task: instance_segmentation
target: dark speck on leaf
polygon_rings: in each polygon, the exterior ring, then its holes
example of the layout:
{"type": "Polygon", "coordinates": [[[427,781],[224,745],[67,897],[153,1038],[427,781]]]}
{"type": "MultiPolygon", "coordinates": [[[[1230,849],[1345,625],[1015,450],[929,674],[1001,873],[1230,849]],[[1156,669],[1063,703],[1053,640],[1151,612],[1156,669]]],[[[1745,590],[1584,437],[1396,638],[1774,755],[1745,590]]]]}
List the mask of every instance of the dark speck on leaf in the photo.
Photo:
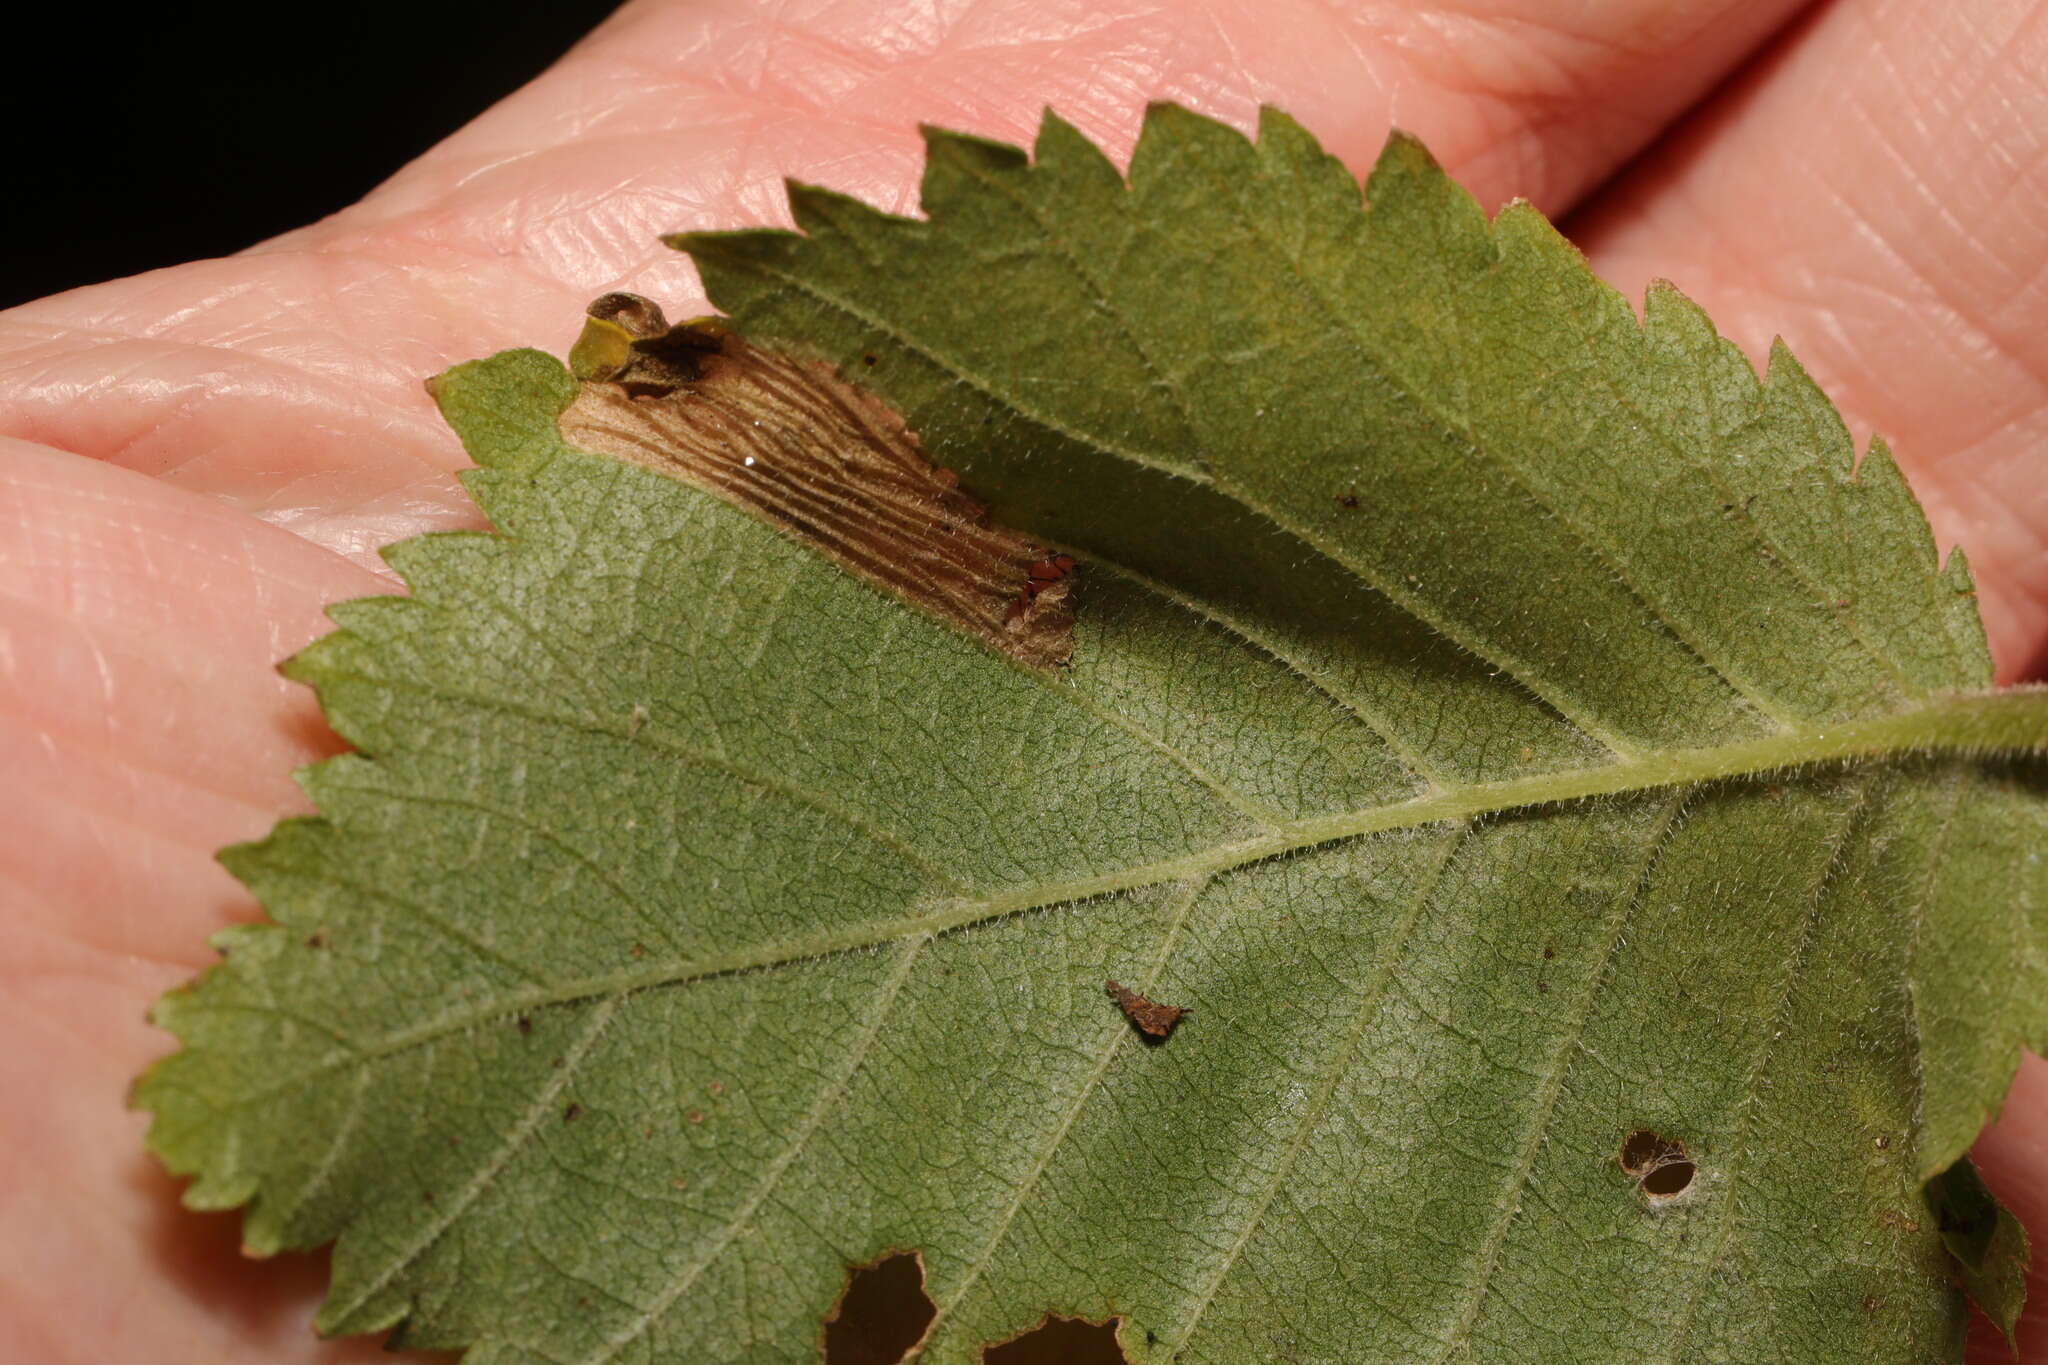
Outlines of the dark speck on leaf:
{"type": "Polygon", "coordinates": [[[534,1024],[529,1016],[522,1015],[517,1018],[516,1025],[521,1035],[530,1035],[534,1024]]]}
{"type": "Polygon", "coordinates": [[[1338,506],[1347,510],[1356,510],[1360,505],[1360,500],[1355,491],[1348,490],[1335,496],[1335,500],[1338,506]]]}
{"type": "Polygon", "coordinates": [[[1111,980],[1105,981],[1105,991],[1118,1005],[1128,1020],[1150,1040],[1163,1042],[1174,1032],[1185,1010],[1180,1007],[1158,1003],[1111,980]]]}
{"type": "Polygon", "coordinates": [[[582,1114],[580,1103],[571,1102],[566,1108],[563,1116],[564,1122],[573,1122],[582,1114]]]}
{"type": "Polygon", "coordinates": [[[327,948],[330,941],[327,931],[323,928],[315,931],[306,938],[305,945],[308,949],[321,950],[327,948]]]}

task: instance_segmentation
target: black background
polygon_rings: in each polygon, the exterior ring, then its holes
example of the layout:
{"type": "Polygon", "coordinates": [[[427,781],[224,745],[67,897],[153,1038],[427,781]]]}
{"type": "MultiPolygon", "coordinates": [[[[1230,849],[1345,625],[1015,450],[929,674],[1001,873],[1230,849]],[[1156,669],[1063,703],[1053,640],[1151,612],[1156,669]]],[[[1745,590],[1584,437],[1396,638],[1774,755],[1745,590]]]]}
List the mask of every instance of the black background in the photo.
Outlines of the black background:
{"type": "Polygon", "coordinates": [[[118,10],[61,0],[7,19],[8,72],[0,88],[6,155],[0,206],[0,308],[64,289],[201,257],[225,255],[338,210],[545,68],[617,7],[618,0],[549,0],[545,3],[420,0],[413,5],[168,6],[118,10]]]}

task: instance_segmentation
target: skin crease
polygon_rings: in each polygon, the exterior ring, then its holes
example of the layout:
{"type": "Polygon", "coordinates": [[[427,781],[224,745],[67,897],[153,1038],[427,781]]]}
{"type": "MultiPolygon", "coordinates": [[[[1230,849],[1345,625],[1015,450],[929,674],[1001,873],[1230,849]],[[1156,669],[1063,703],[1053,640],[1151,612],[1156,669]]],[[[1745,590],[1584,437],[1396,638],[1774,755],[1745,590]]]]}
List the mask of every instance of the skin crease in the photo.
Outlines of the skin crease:
{"type": "MultiPolygon", "coordinates": [[[[121,1101],[130,1079],[169,1043],[142,1021],[148,1002],[210,961],[207,934],[258,912],[211,854],[305,807],[287,772],[336,748],[307,693],[276,678],[271,665],[321,632],[324,603],[392,588],[374,547],[425,530],[478,524],[452,476],[466,461],[419,387],[445,365],[523,343],[565,351],[588,298],[628,287],[687,315],[703,308],[688,262],[655,243],[661,231],[784,221],[780,177],[816,180],[902,210],[914,209],[919,120],[1025,141],[1048,102],[1122,156],[1147,98],[1175,99],[1248,128],[1262,100],[1285,106],[1360,171],[1393,123],[1414,131],[1490,206],[1520,194],[1563,220],[1603,274],[1636,298],[1653,274],[1676,279],[1756,358],[1780,331],[1843,408],[1853,430],[1890,437],[1944,544],[1968,547],[2002,679],[2033,677],[2048,661],[2048,483],[2037,472],[2048,431],[2048,164],[2039,130],[2048,128],[2048,4],[1842,3],[1489,0],[1442,6],[1267,0],[797,0],[751,3],[632,4],[546,74],[340,215],[239,255],[80,290],[0,315],[0,787],[0,1123],[0,1360],[361,1363],[384,1358],[371,1342],[317,1343],[307,1329],[325,1271],[319,1256],[242,1261],[233,1216],[183,1213],[121,1101]]],[[[1976,1149],[1990,1181],[2040,1237],[2048,1232],[2048,1065],[2028,1058],[2004,1114],[1976,1149]]],[[[2048,1363],[2048,1285],[2037,1281],[2023,1358],[2048,1363]]],[[[2011,1358],[1981,1330],[1972,1359],[2011,1358]]]]}

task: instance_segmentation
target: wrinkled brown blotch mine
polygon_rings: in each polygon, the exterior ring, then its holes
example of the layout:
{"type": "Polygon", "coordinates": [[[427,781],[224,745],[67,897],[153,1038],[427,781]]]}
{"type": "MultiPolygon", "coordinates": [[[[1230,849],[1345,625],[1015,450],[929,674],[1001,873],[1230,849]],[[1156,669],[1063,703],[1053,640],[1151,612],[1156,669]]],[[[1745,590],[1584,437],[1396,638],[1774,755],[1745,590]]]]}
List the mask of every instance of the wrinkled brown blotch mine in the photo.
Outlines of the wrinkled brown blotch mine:
{"type": "Polygon", "coordinates": [[[558,423],[568,443],[664,473],[719,496],[823,553],[859,577],[1032,668],[1049,669],[1066,662],[1072,651],[1074,560],[987,521],[984,508],[958,489],[955,475],[930,463],[900,417],[825,365],[751,345],[713,318],[668,327],[657,305],[631,294],[610,294],[591,304],[584,334],[569,357],[581,389],[558,423]]]}
{"type": "Polygon", "coordinates": [[[1163,1041],[1171,1035],[1186,1012],[1185,1008],[1159,1003],[1129,989],[1112,979],[1105,982],[1105,991],[1118,1005],[1128,1020],[1149,1038],[1163,1041]]]}

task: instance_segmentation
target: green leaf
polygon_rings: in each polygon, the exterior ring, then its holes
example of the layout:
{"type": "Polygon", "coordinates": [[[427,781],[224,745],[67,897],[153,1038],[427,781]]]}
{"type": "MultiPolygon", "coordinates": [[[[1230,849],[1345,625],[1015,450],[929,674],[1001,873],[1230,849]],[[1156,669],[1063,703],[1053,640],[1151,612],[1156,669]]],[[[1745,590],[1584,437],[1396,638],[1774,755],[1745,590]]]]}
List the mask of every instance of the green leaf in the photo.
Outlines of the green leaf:
{"type": "Polygon", "coordinates": [[[1673,291],[1652,292],[1643,322],[1526,206],[1489,221],[1413,142],[1393,140],[1366,190],[1277,114],[1255,143],[1177,109],[1157,110],[1124,179],[1050,117],[1035,153],[934,132],[921,222],[797,187],[801,228],[681,239],[748,339],[816,352],[885,397],[1016,539],[984,526],[885,419],[770,348],[652,326],[613,299],[570,374],[537,352],[511,352],[443,375],[435,394],[481,467],[469,484],[498,533],[425,536],[389,551],[413,594],[337,607],[338,630],[291,662],[356,749],[305,774],[320,813],[224,855],[276,922],[223,934],[225,962],[157,1011],[187,1045],[140,1084],[153,1144],[202,1208],[244,1205],[254,1251],[339,1240],[323,1331],[403,1330],[408,1345],[473,1345],[472,1363],[814,1361],[850,1268],[919,1257],[936,1313],[920,1361],[964,1365],[1048,1317],[1110,1324],[1133,1362],[1956,1360],[1968,1314],[1921,1185],[1956,1162],[2048,1019],[2041,939],[2048,696],[1986,690],[1990,673],[1960,554],[1941,567],[1920,512],[1881,446],[1857,461],[1834,410],[1784,353],[1762,379],[1673,291]],[[842,451],[854,492],[810,477],[842,451]]]}
{"type": "Polygon", "coordinates": [[[2015,1327],[2025,1298],[2025,1276],[2030,1257],[2028,1236],[2019,1222],[1996,1201],[1967,1157],[1928,1183],[1928,1197],[1938,1228],[1957,1265],[1959,1278],[1972,1298],[1984,1308],[2016,1351],[2015,1327]]]}

